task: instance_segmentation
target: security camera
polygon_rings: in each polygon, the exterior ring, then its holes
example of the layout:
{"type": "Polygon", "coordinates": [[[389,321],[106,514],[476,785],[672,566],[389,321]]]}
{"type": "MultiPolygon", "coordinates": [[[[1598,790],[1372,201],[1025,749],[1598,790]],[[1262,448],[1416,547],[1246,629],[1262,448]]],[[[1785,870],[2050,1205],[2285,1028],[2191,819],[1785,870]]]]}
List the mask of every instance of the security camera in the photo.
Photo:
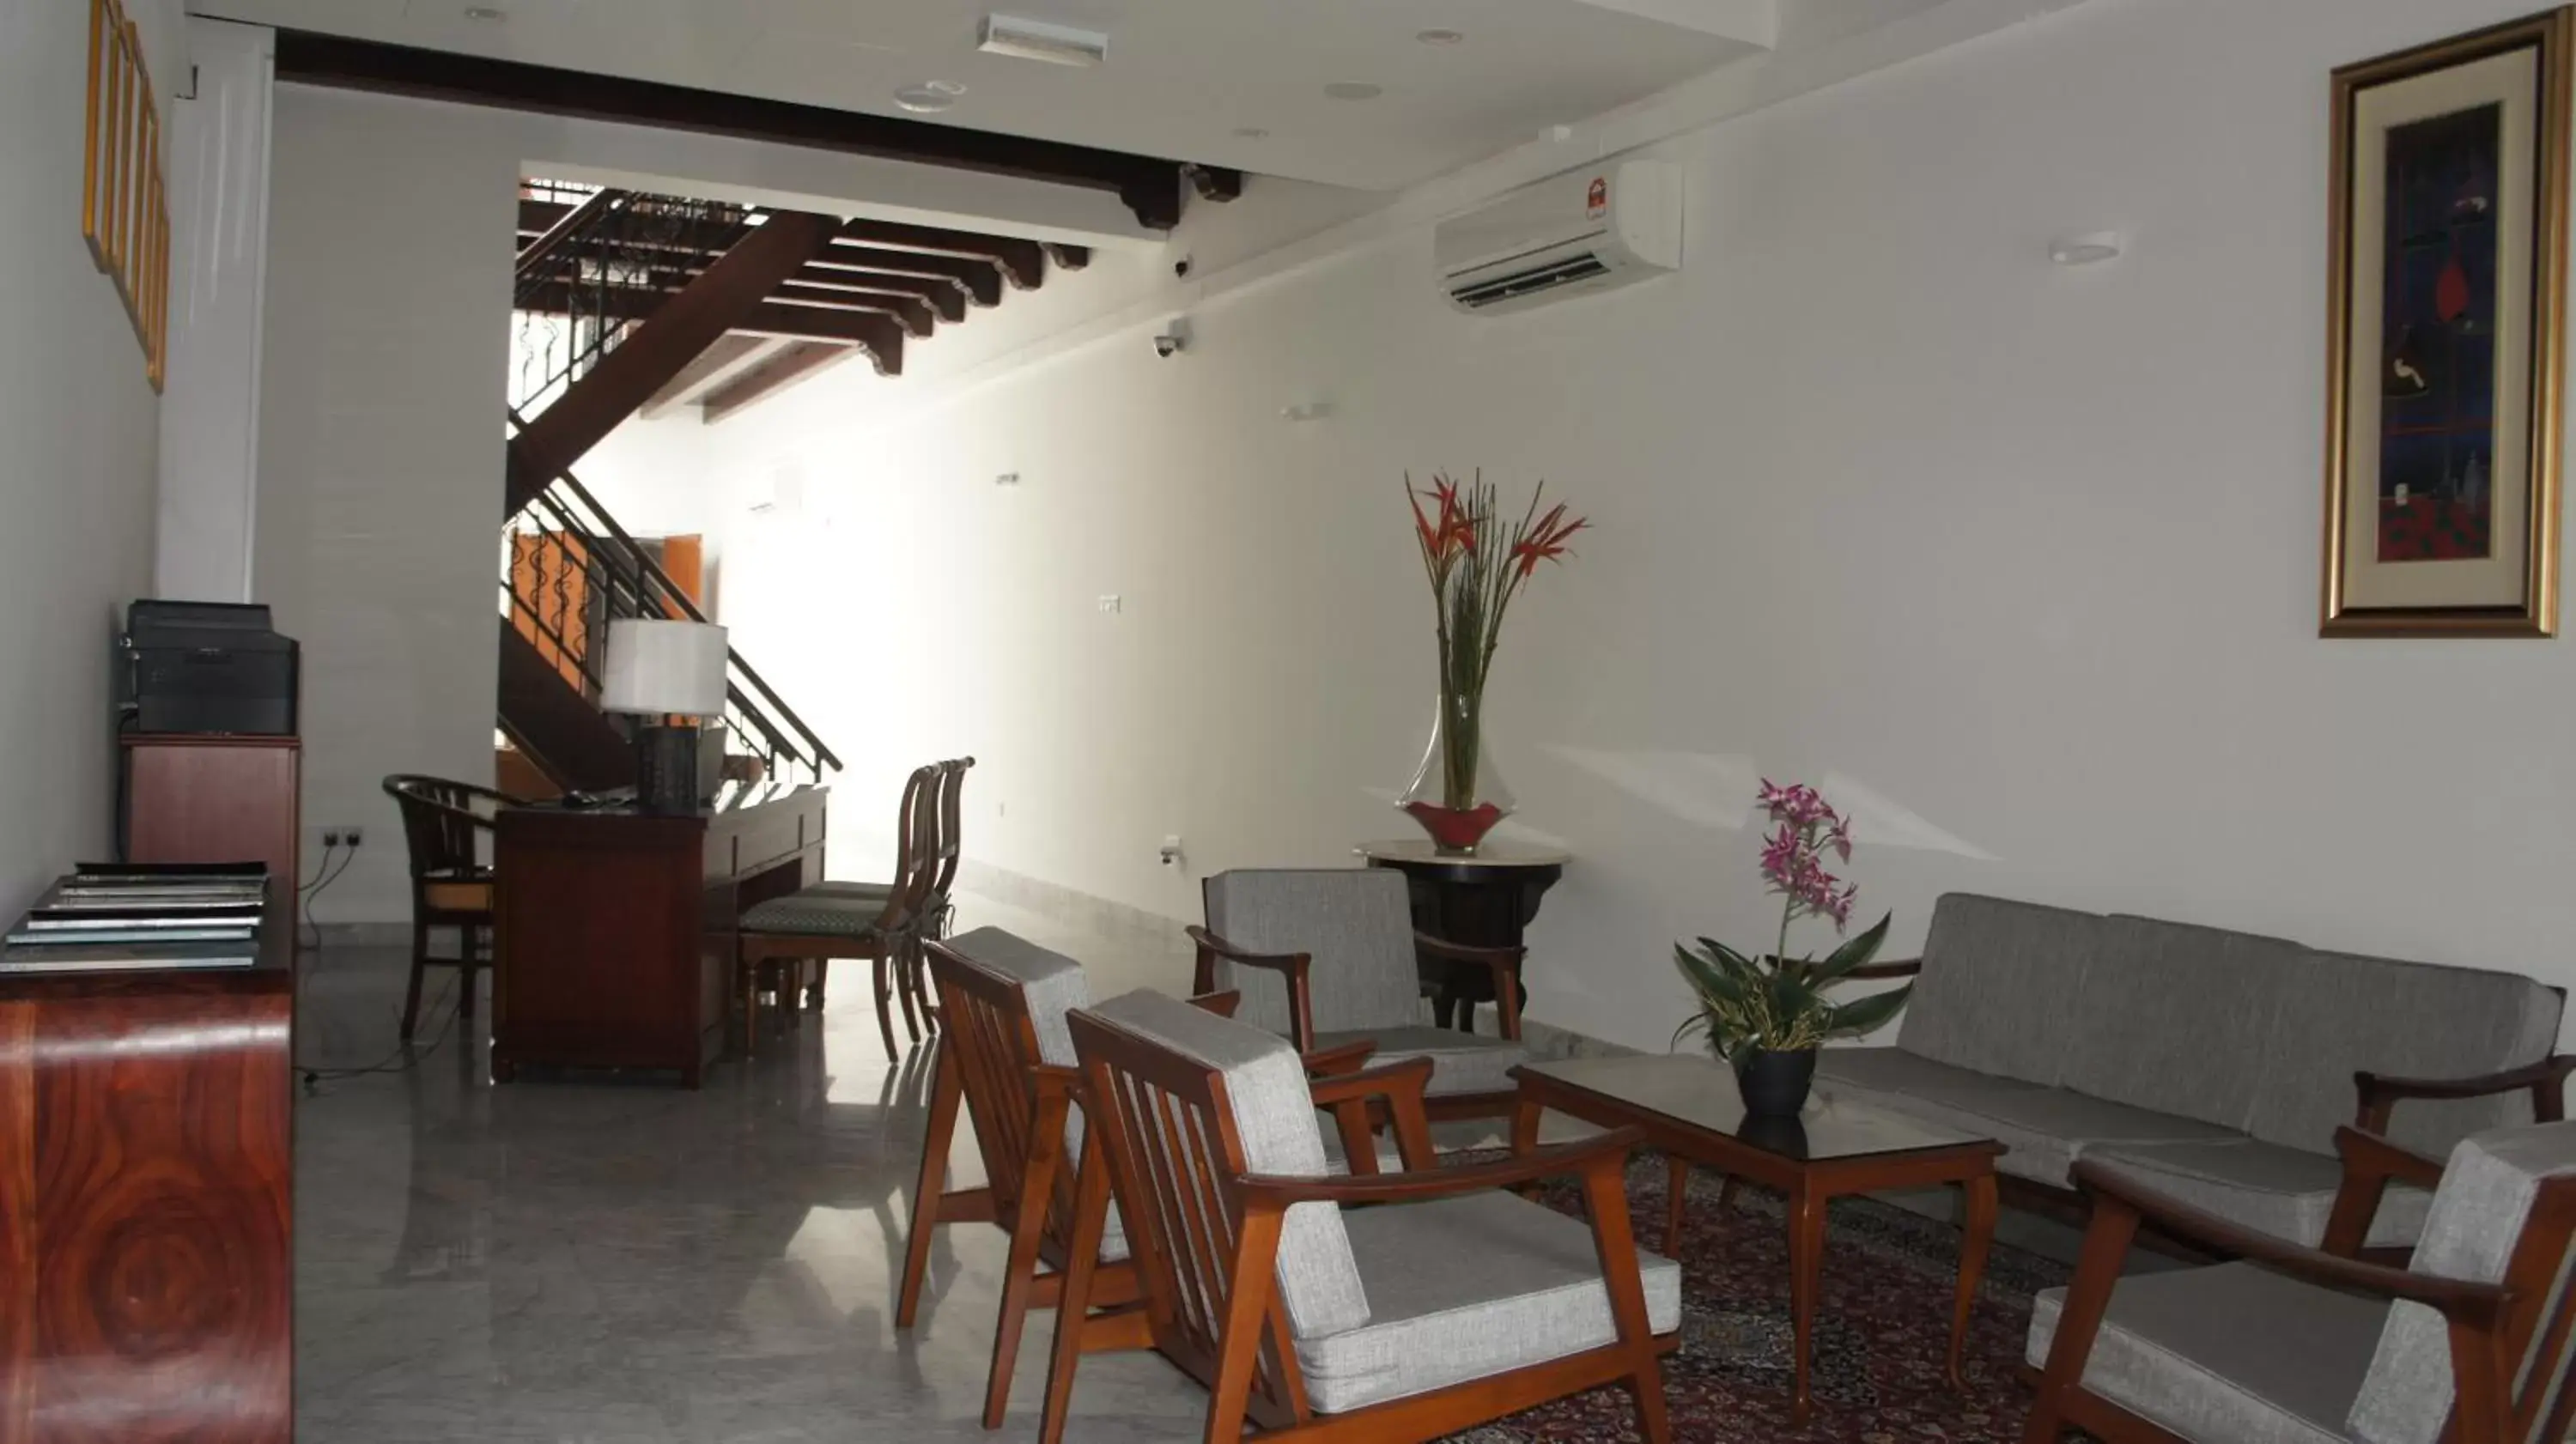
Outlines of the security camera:
{"type": "Polygon", "coordinates": [[[1190,340],[1189,328],[1186,319],[1176,318],[1152,339],[1157,357],[1169,358],[1179,354],[1188,347],[1190,340]]]}

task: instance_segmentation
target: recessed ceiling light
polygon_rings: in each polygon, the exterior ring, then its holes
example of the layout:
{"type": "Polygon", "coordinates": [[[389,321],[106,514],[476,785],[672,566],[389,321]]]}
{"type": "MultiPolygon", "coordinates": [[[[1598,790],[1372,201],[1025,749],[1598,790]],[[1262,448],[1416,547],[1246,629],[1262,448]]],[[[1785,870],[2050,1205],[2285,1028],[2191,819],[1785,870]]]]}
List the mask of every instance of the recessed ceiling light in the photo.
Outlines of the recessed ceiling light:
{"type": "Polygon", "coordinates": [[[933,80],[923,84],[922,89],[942,95],[957,97],[961,96],[967,92],[967,88],[964,84],[945,80],[933,80]]]}
{"type": "Polygon", "coordinates": [[[466,19],[481,22],[495,22],[507,19],[506,12],[494,6],[467,6],[463,12],[466,19]]]}
{"type": "Polygon", "coordinates": [[[1335,82],[1325,86],[1323,93],[1330,98],[1346,101],[1365,101],[1377,98],[1383,94],[1383,87],[1374,83],[1360,82],[1335,82]]]}
{"type": "Polygon", "coordinates": [[[951,108],[956,102],[956,94],[951,91],[939,89],[927,84],[904,87],[893,94],[894,102],[903,110],[915,113],[937,113],[951,108]]]}
{"type": "Polygon", "coordinates": [[[1242,126],[1234,129],[1232,133],[1236,138],[1248,140],[1258,140],[1267,138],[1270,133],[1267,129],[1256,126],[1242,126]]]}
{"type": "Polygon", "coordinates": [[[1464,32],[1455,29],[1443,28],[1433,28],[1417,31],[1415,38],[1418,42],[1429,45],[1444,46],[1459,44],[1466,38],[1464,32]]]}

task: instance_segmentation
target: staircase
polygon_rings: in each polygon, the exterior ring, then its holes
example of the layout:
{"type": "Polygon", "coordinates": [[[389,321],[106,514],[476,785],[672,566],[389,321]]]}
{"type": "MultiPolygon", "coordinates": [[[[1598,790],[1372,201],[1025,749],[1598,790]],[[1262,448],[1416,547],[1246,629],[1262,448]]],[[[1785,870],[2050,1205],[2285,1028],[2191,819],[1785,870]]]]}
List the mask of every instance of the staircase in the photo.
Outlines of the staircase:
{"type": "MultiPolygon", "coordinates": [[[[611,190],[565,194],[559,219],[521,249],[515,288],[525,357],[508,405],[508,509],[501,550],[499,728],[529,761],[561,789],[599,790],[633,783],[635,767],[628,722],[598,709],[609,623],[626,618],[706,620],[694,601],[573,475],[573,463],[765,304],[767,296],[826,246],[840,226],[832,218],[611,190]]],[[[729,654],[725,722],[729,774],[819,782],[842,763],[737,651],[729,654]]]]}

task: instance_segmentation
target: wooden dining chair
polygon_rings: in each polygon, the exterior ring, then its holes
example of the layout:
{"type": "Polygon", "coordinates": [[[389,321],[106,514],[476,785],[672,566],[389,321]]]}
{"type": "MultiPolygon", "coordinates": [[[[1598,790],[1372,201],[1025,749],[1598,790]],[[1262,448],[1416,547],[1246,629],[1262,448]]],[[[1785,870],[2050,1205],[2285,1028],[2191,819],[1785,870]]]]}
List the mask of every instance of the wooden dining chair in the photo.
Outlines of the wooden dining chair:
{"type": "Polygon", "coordinates": [[[917,939],[918,911],[931,876],[925,862],[936,847],[937,810],[932,799],[942,765],[916,767],[905,783],[898,806],[896,883],[890,892],[874,900],[820,895],[809,889],[758,903],[743,911],[736,939],[734,980],[743,1015],[743,1051],[748,1057],[756,1043],[758,998],[763,977],[776,972],[775,989],[782,1002],[793,1002],[799,983],[791,968],[838,958],[872,962],[877,1017],[888,1058],[900,1056],[892,1022],[893,988],[917,939]]]}
{"type": "Polygon", "coordinates": [[[488,808],[526,805],[522,799],[479,785],[423,775],[397,774],[384,777],[381,787],[398,805],[407,849],[412,908],[413,951],[398,1037],[409,1042],[415,1034],[426,969],[435,966],[459,970],[459,1017],[469,1021],[475,1016],[476,975],[490,966],[494,907],[494,881],[491,866],[483,860],[478,839],[494,827],[488,808]],[[433,955],[432,929],[455,928],[460,943],[455,958],[433,955]]]}
{"type": "MultiPolygon", "coordinates": [[[[954,912],[951,895],[962,854],[962,792],[965,772],[976,764],[970,756],[935,764],[942,770],[936,811],[940,831],[930,852],[937,865],[920,908],[920,934],[924,939],[946,937],[954,912]]],[[[902,1005],[908,1031],[917,1042],[923,1031],[936,1028],[918,953],[911,958],[898,984],[898,1000],[902,1005]]],[[[882,901],[893,884],[873,881],[828,880],[811,885],[806,891],[822,897],[882,901]]],[[[824,1003],[828,963],[817,959],[807,991],[807,1001],[818,1008],[824,1003]]]]}
{"type": "MultiPolygon", "coordinates": [[[[1430,1440],[1564,1396],[1615,1383],[1631,1389],[1647,1444],[1670,1439],[1659,1358],[1678,1344],[1680,1268],[1635,1247],[1625,1191],[1626,1157],[1641,1135],[1626,1129],[1503,1162],[1330,1178],[1308,1084],[1295,1051],[1275,1033],[1137,992],[1067,1016],[1093,1126],[1100,1134],[1157,1350],[1212,1391],[1203,1437],[1407,1444],[1430,1440]],[[1582,1177],[1590,1222],[1575,1220],[1506,1190],[1563,1173],[1582,1177]]],[[[1085,1220],[1077,1218],[1075,1262],[1081,1267],[1085,1220]]],[[[1424,1059],[1396,1066],[1421,1076],[1424,1059]]]]}

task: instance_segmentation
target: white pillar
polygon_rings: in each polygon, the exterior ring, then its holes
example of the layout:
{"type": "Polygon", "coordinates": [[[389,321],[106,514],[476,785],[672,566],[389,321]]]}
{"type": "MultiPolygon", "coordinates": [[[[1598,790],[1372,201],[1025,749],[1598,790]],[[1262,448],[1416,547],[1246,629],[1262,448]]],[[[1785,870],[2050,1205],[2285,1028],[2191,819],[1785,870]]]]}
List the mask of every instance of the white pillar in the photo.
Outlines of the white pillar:
{"type": "Polygon", "coordinates": [[[168,358],[162,407],[156,591],[161,597],[216,601],[251,601],[260,391],[260,356],[269,211],[269,173],[275,34],[270,28],[188,17],[194,87],[181,80],[167,133],[173,235],[168,358]]]}

